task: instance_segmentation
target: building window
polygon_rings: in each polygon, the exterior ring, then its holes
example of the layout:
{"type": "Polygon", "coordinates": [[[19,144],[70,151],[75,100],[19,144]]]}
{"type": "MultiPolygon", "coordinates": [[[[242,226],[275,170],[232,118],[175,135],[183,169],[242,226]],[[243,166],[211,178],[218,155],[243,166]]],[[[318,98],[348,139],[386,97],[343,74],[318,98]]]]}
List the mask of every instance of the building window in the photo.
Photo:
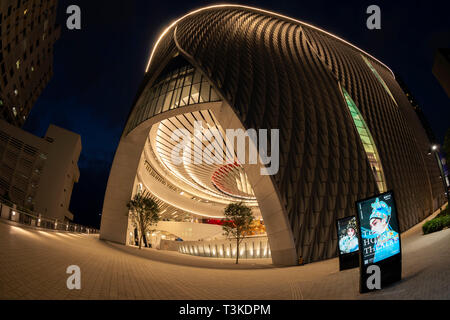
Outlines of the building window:
{"type": "Polygon", "coordinates": [[[169,72],[160,77],[151,88],[148,88],[144,91],[132,117],[129,123],[127,132],[129,132],[141,123],[150,118],[158,114],[177,108],[201,103],[216,102],[221,100],[219,96],[207,80],[200,72],[190,65],[186,65],[169,72]]]}
{"type": "Polygon", "coordinates": [[[346,90],[343,87],[342,90],[345,100],[350,112],[358,133],[362,143],[368,159],[372,173],[373,173],[378,186],[379,192],[382,193],[387,191],[384,173],[382,167],[377,149],[372,136],[358,108],[346,90]]]}
{"type": "Polygon", "coordinates": [[[388,87],[384,80],[382,78],[370,62],[364,55],[361,55],[363,59],[370,69],[389,95],[395,104],[395,105],[399,106],[398,105],[396,101],[388,87]]]}

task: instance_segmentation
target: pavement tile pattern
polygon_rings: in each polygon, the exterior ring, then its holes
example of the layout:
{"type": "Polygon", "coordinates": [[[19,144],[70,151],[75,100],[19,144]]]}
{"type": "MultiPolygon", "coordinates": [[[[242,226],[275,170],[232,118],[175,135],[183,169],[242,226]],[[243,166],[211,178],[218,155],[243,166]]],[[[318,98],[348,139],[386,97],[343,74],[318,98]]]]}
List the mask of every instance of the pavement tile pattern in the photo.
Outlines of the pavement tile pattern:
{"type": "Polygon", "coordinates": [[[421,232],[421,224],[402,234],[403,258],[403,280],[381,291],[363,295],[359,294],[359,269],[338,272],[338,258],[300,266],[280,268],[273,266],[270,259],[256,260],[243,260],[236,266],[233,260],[221,260],[183,255],[179,253],[147,249],[141,250],[98,240],[98,235],[71,234],[32,229],[10,225],[0,221],[0,299],[36,299],[40,300],[103,299],[213,300],[253,300],[352,299],[450,299],[450,229],[424,236],[421,232]],[[81,267],[81,290],[69,290],[66,285],[67,277],[66,270],[71,264],[81,267]]]}

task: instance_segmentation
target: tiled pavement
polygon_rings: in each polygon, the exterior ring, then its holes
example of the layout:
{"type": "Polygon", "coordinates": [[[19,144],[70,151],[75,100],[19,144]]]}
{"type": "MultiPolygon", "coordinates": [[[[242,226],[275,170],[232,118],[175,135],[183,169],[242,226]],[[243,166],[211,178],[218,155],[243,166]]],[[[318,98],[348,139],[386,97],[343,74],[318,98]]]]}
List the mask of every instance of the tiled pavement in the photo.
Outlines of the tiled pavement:
{"type": "Polygon", "coordinates": [[[426,236],[421,235],[420,225],[402,235],[403,255],[403,281],[379,292],[363,295],[358,294],[359,269],[338,272],[338,260],[334,259],[298,267],[276,268],[270,264],[270,260],[244,261],[238,267],[230,260],[222,261],[214,259],[187,256],[174,252],[163,252],[150,249],[140,250],[98,240],[98,236],[60,233],[17,227],[0,222],[0,299],[196,299],[255,300],[278,299],[450,299],[450,229],[426,236]],[[70,265],[78,265],[81,269],[82,290],[68,290],[66,286],[66,268],[70,265]]]}

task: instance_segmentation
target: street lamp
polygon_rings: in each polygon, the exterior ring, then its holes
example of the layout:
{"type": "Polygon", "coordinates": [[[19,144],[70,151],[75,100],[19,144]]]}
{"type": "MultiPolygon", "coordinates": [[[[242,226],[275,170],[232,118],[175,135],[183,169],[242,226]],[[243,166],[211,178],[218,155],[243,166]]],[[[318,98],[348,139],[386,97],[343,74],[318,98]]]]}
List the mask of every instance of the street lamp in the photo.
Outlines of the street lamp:
{"type": "Polygon", "coordinates": [[[430,151],[429,149],[428,155],[431,155],[432,152],[434,152],[437,163],[438,161],[438,166],[440,171],[440,175],[444,186],[445,194],[447,198],[448,203],[450,204],[450,192],[449,192],[445,177],[443,167],[439,154],[439,145],[435,144],[433,145],[432,145],[430,151]]]}

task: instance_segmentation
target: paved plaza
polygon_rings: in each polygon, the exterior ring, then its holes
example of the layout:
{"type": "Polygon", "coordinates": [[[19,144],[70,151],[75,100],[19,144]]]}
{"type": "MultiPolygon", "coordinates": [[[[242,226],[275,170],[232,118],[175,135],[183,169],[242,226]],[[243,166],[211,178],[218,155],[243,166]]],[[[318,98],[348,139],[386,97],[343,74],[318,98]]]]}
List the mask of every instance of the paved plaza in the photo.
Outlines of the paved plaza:
{"type": "Polygon", "coordinates": [[[450,299],[450,229],[424,236],[421,232],[421,224],[402,235],[403,257],[403,281],[378,292],[362,295],[358,294],[359,282],[359,268],[342,272],[338,272],[338,258],[297,267],[278,268],[271,265],[271,260],[243,260],[237,267],[232,260],[220,260],[182,255],[176,252],[159,251],[152,249],[141,250],[98,240],[98,235],[69,234],[12,226],[0,220],[0,299],[183,299],[205,300],[214,299],[226,300],[309,299],[450,299]],[[81,267],[81,290],[68,290],[66,284],[67,277],[66,270],[71,264],[81,267]]]}

